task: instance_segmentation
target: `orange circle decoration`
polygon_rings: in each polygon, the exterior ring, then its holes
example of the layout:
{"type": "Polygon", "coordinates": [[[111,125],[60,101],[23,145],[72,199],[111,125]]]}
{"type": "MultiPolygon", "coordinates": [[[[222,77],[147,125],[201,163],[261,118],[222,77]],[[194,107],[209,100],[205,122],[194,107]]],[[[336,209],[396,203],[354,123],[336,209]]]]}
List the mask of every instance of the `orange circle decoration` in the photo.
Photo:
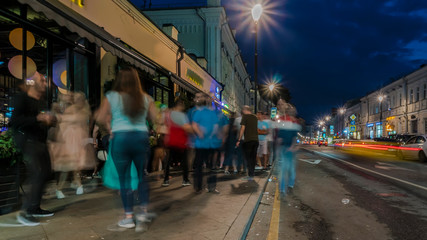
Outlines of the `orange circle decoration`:
{"type": "MultiPolygon", "coordinates": [[[[8,64],[8,68],[10,72],[14,77],[18,79],[22,79],[23,70],[22,67],[23,56],[21,55],[16,55],[10,59],[8,64]]],[[[27,63],[27,67],[26,78],[30,78],[31,77],[36,73],[37,69],[35,62],[30,58],[28,56],[26,59],[27,63]]]]}
{"type": "MultiPolygon", "coordinates": [[[[13,47],[14,47],[19,50],[23,50],[23,29],[21,28],[16,28],[10,32],[9,35],[9,40],[13,47]]],[[[35,38],[33,34],[31,32],[27,31],[27,50],[30,50],[35,44],[35,38]]]]}

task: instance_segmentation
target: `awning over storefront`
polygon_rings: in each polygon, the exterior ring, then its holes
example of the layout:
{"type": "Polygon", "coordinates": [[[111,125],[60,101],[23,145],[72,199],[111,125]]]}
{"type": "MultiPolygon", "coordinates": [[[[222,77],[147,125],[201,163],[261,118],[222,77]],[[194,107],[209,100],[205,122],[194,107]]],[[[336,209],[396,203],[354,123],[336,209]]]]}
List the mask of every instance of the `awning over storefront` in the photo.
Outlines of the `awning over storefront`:
{"type": "Polygon", "coordinates": [[[107,51],[137,67],[154,75],[156,70],[156,66],[148,61],[140,54],[128,48],[118,39],[110,34],[100,27],[59,2],[52,0],[17,0],[23,4],[27,4],[32,7],[36,11],[41,12],[46,15],[46,17],[55,21],[60,25],[66,27],[71,31],[76,33],[80,36],[85,38],[103,48],[107,51]]]}

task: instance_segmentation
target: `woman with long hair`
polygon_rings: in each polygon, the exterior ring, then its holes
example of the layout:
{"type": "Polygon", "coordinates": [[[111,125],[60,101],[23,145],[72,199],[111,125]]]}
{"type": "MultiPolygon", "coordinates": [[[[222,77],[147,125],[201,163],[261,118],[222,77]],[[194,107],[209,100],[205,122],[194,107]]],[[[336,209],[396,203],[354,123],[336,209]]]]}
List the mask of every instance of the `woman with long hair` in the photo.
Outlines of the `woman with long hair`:
{"type": "Polygon", "coordinates": [[[125,218],[119,221],[118,226],[126,228],[131,228],[135,227],[134,216],[134,202],[133,193],[131,185],[131,167],[132,161],[137,170],[139,179],[138,186],[139,210],[135,216],[138,221],[146,222],[150,220],[147,213],[147,208],[149,196],[148,191],[148,184],[144,179],[144,164],[148,160],[149,152],[149,137],[148,133],[147,120],[154,121],[157,111],[152,98],[142,90],[141,83],[136,70],[132,68],[123,68],[118,73],[112,91],[108,92],[101,105],[99,112],[96,117],[96,120],[107,127],[111,131],[112,138],[110,143],[112,159],[117,170],[120,184],[120,193],[125,213],[125,218]]]}

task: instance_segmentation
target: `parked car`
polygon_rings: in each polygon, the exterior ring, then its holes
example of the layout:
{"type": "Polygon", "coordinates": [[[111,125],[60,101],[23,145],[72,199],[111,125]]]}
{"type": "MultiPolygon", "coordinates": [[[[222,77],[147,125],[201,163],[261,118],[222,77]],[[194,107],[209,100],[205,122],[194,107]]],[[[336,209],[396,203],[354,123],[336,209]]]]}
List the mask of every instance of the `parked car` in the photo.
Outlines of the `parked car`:
{"type": "Polygon", "coordinates": [[[423,148],[424,144],[427,144],[427,135],[421,135],[417,136],[413,136],[398,148],[397,155],[400,159],[405,159],[418,160],[422,162],[426,162],[427,160],[426,154],[425,150],[427,150],[427,146],[423,148]]]}

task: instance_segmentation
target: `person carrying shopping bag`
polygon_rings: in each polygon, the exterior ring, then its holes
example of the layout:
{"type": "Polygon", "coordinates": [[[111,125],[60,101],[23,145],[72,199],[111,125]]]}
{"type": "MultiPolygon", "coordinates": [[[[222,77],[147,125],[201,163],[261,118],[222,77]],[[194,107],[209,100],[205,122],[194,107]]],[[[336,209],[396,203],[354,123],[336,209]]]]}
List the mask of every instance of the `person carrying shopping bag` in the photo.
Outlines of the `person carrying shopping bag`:
{"type": "Polygon", "coordinates": [[[135,228],[135,223],[134,216],[138,221],[145,222],[150,221],[150,215],[147,211],[149,196],[149,187],[144,175],[144,167],[149,155],[149,138],[148,133],[147,120],[154,121],[157,111],[152,98],[142,90],[141,83],[137,71],[133,68],[123,68],[118,73],[112,91],[108,92],[95,119],[109,129],[112,135],[110,144],[111,150],[111,157],[118,174],[120,185],[120,193],[125,213],[125,217],[117,223],[119,227],[130,228],[135,228]],[[134,201],[131,183],[131,168],[133,162],[138,172],[138,198],[140,202],[137,214],[134,214],[134,201]]]}

